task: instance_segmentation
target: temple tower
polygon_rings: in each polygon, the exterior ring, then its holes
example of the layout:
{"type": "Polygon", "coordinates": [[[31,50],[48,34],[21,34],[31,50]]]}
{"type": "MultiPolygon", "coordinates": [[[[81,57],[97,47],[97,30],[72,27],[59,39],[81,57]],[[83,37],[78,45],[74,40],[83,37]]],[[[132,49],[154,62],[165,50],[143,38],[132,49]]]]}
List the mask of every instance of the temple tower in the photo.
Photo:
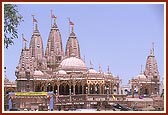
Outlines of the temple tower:
{"type": "Polygon", "coordinates": [[[151,81],[151,87],[149,93],[152,94],[158,94],[159,92],[159,88],[160,76],[158,70],[157,63],[154,53],[154,46],[150,51],[150,53],[148,57],[147,58],[146,65],[145,69],[144,74],[147,78],[147,79],[151,81]]]}
{"type": "Polygon", "coordinates": [[[45,63],[44,59],[44,55],[43,44],[42,38],[39,32],[37,23],[36,23],[34,31],[31,38],[30,45],[29,47],[31,56],[33,60],[35,69],[40,69],[41,71],[42,67],[44,70],[44,64],[45,66],[44,61],[45,63]]]}
{"type": "Polygon", "coordinates": [[[81,58],[80,54],[80,50],[79,43],[76,36],[74,32],[74,25],[72,25],[72,27],[70,35],[67,42],[66,47],[65,55],[67,58],[73,56],[79,58],[81,58]]]}
{"type": "Polygon", "coordinates": [[[47,62],[47,67],[49,68],[56,69],[58,67],[64,56],[64,53],[63,48],[61,35],[59,30],[56,24],[56,18],[54,18],[54,23],[50,31],[49,35],[46,49],[45,54],[45,55],[47,62]]]}
{"type": "Polygon", "coordinates": [[[22,91],[20,92],[29,91],[33,91],[33,81],[29,79],[33,78],[32,77],[34,70],[33,62],[30,51],[26,46],[22,49],[21,54],[21,56],[20,57],[18,66],[16,67],[15,74],[17,78],[16,80],[17,82],[17,91],[22,91]]]}

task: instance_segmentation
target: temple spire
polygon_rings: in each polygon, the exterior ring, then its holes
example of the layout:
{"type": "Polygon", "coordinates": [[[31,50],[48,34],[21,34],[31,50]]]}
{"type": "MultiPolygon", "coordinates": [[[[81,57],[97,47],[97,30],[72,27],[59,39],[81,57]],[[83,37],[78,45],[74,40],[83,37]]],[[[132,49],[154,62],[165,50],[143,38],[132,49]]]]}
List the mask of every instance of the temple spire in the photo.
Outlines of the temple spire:
{"type": "Polygon", "coordinates": [[[153,55],[152,50],[151,48],[150,51],[150,55],[153,55]]]}
{"type": "Polygon", "coordinates": [[[50,10],[51,12],[51,28],[52,26],[52,11],[54,10],[50,10]]]}
{"type": "Polygon", "coordinates": [[[46,58],[47,62],[47,68],[49,68],[53,70],[56,70],[58,68],[59,64],[62,60],[64,56],[64,53],[63,48],[61,35],[58,27],[56,23],[56,18],[57,18],[52,11],[51,9],[51,27],[50,32],[48,37],[47,46],[45,52],[45,57],[48,57],[46,58]],[[54,18],[54,22],[52,24],[52,21],[54,18]]]}
{"type": "Polygon", "coordinates": [[[154,42],[152,42],[152,48],[150,50],[150,56],[154,56],[154,42]]]}
{"type": "Polygon", "coordinates": [[[110,73],[109,64],[107,69],[108,73],[110,73]]]}
{"type": "Polygon", "coordinates": [[[100,64],[99,65],[99,72],[103,72],[102,71],[100,64]]]}
{"type": "Polygon", "coordinates": [[[35,31],[38,31],[38,27],[37,22],[35,26],[35,31]]]}
{"type": "Polygon", "coordinates": [[[56,24],[56,18],[57,18],[53,13],[52,14],[53,10],[51,10],[51,28],[52,26],[52,19],[54,19],[54,22],[53,27],[57,27],[56,24]]]}
{"type": "Polygon", "coordinates": [[[142,63],[141,65],[141,69],[140,74],[144,73],[142,71],[142,63]]]}
{"type": "MultiPolygon", "coordinates": [[[[33,17],[36,15],[32,15],[33,21],[32,20],[33,24],[33,32],[34,30],[34,23],[36,23],[36,25],[38,21],[36,21],[38,20],[33,17]]],[[[35,27],[35,29],[36,29],[36,28],[35,27]]]]}
{"type": "Polygon", "coordinates": [[[5,79],[7,77],[6,74],[6,67],[4,67],[4,71],[5,79]]]}
{"type": "Polygon", "coordinates": [[[56,25],[56,18],[54,18],[54,25],[56,25]]]}
{"type": "Polygon", "coordinates": [[[24,37],[23,33],[22,36],[22,48],[25,49],[27,48],[26,43],[27,42],[28,42],[24,37]]]}
{"type": "Polygon", "coordinates": [[[93,65],[90,59],[90,69],[93,69],[93,65]]]}
{"type": "MultiPolygon", "coordinates": [[[[68,16],[69,24],[69,28],[71,27],[71,33],[74,33],[74,24],[70,19],[68,16]]],[[[69,29],[69,33],[70,33],[70,29],[69,29]]]]}
{"type": "Polygon", "coordinates": [[[85,62],[85,54],[83,58],[84,64],[85,62]]]}
{"type": "Polygon", "coordinates": [[[154,42],[152,42],[152,53],[154,56],[154,42]]]}
{"type": "Polygon", "coordinates": [[[71,57],[71,54],[75,54],[75,58],[76,57],[80,59],[81,58],[80,55],[80,49],[78,40],[74,32],[74,24],[70,19],[71,18],[68,18],[69,20],[69,31],[71,26],[72,30],[72,32],[71,32],[67,41],[65,54],[67,58],[68,57],[71,57]]]}
{"type": "Polygon", "coordinates": [[[71,28],[71,33],[74,33],[74,25],[72,25],[71,28]]]}

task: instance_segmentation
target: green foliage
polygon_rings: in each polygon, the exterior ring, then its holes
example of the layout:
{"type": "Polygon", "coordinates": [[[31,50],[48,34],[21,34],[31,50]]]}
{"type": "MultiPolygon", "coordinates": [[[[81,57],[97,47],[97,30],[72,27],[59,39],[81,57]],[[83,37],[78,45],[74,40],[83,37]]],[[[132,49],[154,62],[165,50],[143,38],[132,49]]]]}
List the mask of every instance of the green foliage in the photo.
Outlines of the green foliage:
{"type": "Polygon", "coordinates": [[[17,5],[11,4],[5,4],[4,7],[4,47],[7,48],[10,46],[8,45],[13,45],[14,43],[13,39],[14,41],[14,39],[19,37],[18,36],[17,28],[20,23],[20,22],[24,21],[21,19],[23,18],[19,13],[17,9],[17,5]]]}

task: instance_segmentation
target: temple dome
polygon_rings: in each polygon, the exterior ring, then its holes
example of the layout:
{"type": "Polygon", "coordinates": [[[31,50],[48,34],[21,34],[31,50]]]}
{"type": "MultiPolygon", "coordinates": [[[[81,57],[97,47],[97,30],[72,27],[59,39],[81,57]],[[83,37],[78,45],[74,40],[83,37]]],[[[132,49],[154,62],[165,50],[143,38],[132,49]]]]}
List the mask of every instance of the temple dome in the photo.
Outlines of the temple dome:
{"type": "Polygon", "coordinates": [[[9,79],[5,77],[4,82],[5,83],[7,83],[11,81],[9,79]]]}
{"type": "Polygon", "coordinates": [[[92,68],[91,67],[88,71],[89,74],[96,74],[98,72],[92,68]]]}
{"type": "Polygon", "coordinates": [[[34,76],[43,76],[44,75],[40,70],[36,70],[35,72],[34,70],[34,76]]]}
{"type": "Polygon", "coordinates": [[[86,70],[87,68],[85,64],[81,59],[74,57],[71,57],[64,59],[61,63],[60,65],[62,69],[67,70],[72,70],[70,71],[77,70],[86,70]]]}
{"type": "Polygon", "coordinates": [[[147,80],[146,76],[144,74],[140,74],[137,76],[139,80],[147,80]]]}
{"type": "Polygon", "coordinates": [[[67,73],[63,70],[59,70],[56,74],[63,75],[65,75],[67,73]]]}

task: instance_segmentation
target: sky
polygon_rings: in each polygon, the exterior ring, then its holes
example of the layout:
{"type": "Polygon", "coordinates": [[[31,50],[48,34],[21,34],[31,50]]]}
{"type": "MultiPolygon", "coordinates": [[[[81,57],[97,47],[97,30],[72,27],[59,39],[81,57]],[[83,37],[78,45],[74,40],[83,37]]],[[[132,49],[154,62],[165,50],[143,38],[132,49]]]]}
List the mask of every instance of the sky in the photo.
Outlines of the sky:
{"type": "Polygon", "coordinates": [[[95,70],[99,71],[99,64],[101,68],[106,74],[108,66],[113,75],[118,76],[122,79],[122,84],[127,84],[129,79],[136,77],[140,73],[142,64],[142,70],[146,69],[145,68],[147,56],[148,56],[152,47],[152,42],[154,42],[154,54],[156,58],[160,75],[162,78],[164,75],[164,4],[17,4],[19,12],[23,17],[24,21],[20,24],[18,28],[18,32],[19,38],[14,40],[14,45],[10,46],[8,49],[4,49],[4,65],[6,68],[6,74],[8,79],[12,80],[16,80],[15,73],[15,69],[19,62],[19,58],[21,54],[22,44],[22,34],[24,34],[24,37],[30,42],[33,30],[32,13],[38,21],[38,28],[43,40],[44,51],[45,51],[50,30],[51,26],[51,9],[57,18],[56,22],[61,34],[64,51],[69,34],[69,30],[68,21],[67,17],[70,17],[72,22],[75,24],[74,29],[76,35],[79,42],[80,47],[81,57],[85,59],[86,67],[90,67],[90,60],[95,70]]]}

